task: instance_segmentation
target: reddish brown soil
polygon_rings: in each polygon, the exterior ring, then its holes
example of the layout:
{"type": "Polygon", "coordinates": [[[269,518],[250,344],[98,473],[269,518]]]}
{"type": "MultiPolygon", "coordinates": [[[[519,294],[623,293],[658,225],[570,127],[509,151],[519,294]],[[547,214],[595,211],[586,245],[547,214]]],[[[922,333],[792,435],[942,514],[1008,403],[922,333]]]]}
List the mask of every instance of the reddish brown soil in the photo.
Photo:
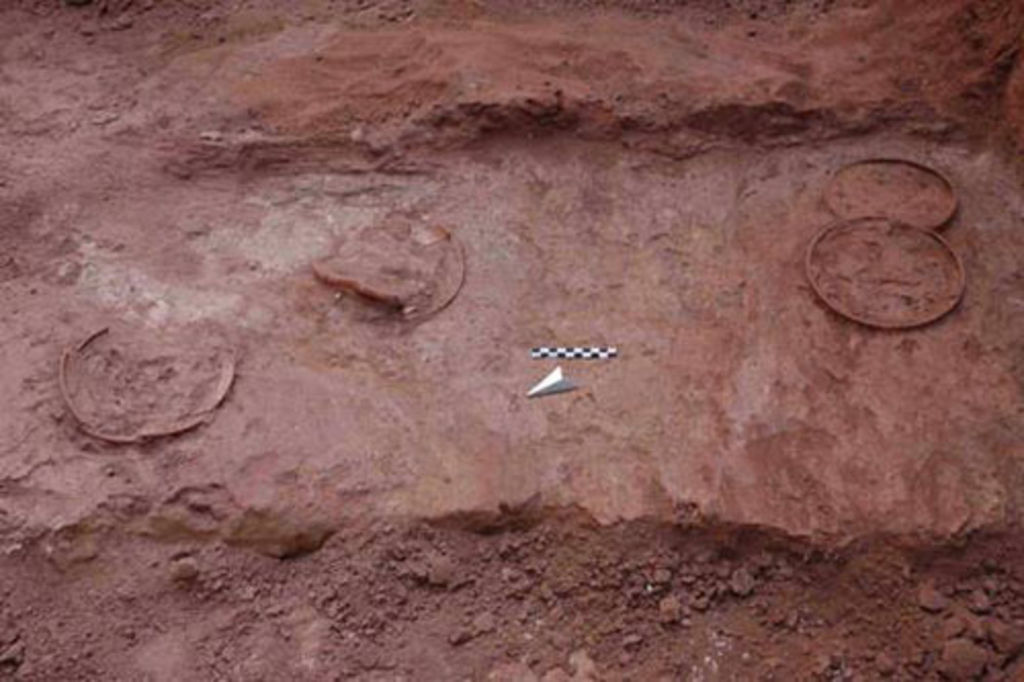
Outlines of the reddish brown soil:
{"type": "Polygon", "coordinates": [[[1024,5],[1014,0],[842,1],[268,0],[182,2],[13,0],[0,9],[0,264],[0,422],[0,677],[30,680],[1024,680],[1024,408],[1024,67],[1020,67],[1024,5]],[[959,306],[937,323],[909,331],[877,331],[837,316],[816,298],[803,273],[807,243],[834,217],[822,197],[839,167],[867,157],[903,158],[941,170],[960,202],[943,236],[964,264],[968,291],[959,306]],[[231,392],[207,422],[179,435],[120,445],[90,436],[69,412],[58,382],[61,353],[104,325],[131,331],[131,353],[93,370],[90,415],[130,433],[204,407],[200,366],[181,359],[214,343],[239,358],[231,392]],[[317,280],[312,268],[361,236],[396,227],[449,232],[466,269],[373,252],[345,262],[345,288],[440,312],[431,316],[377,308],[317,280]],[[616,360],[562,365],[581,390],[534,401],[524,392],[552,368],[527,356],[532,345],[617,345],[616,360]]]}
{"type": "Polygon", "coordinates": [[[973,670],[991,680],[1019,680],[1024,672],[1024,581],[1019,536],[976,537],[953,548],[923,550],[883,541],[857,543],[840,550],[821,550],[753,529],[708,531],[638,523],[599,528],[579,517],[525,511],[486,527],[458,524],[382,524],[340,530],[316,554],[283,561],[210,543],[165,544],[138,539],[83,543],[66,533],[2,559],[7,584],[3,604],[5,649],[0,658],[5,672],[30,680],[264,680],[287,679],[330,680],[789,680],[974,679],[973,670]]]}

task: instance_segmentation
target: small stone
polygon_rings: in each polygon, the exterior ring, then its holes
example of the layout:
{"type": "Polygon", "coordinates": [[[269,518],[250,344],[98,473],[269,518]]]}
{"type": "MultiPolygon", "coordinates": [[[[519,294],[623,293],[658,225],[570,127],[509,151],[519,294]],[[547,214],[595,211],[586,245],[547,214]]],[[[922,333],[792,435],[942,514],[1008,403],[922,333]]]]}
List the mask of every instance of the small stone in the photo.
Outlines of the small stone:
{"type": "Polygon", "coordinates": [[[991,600],[987,593],[983,590],[979,588],[972,591],[969,599],[968,608],[973,612],[979,614],[984,614],[990,612],[992,607],[991,600]]]}
{"type": "Polygon", "coordinates": [[[944,593],[948,596],[953,596],[959,594],[965,594],[969,593],[975,588],[975,584],[973,581],[965,580],[961,580],[952,586],[951,590],[947,589],[944,593]]]}
{"type": "Polygon", "coordinates": [[[943,595],[930,583],[926,583],[921,585],[918,591],[918,605],[924,610],[930,613],[939,613],[947,609],[949,605],[949,599],[943,595]]]}
{"type": "Polygon", "coordinates": [[[943,646],[938,664],[938,669],[941,675],[950,680],[971,680],[980,676],[984,671],[989,659],[989,655],[987,651],[968,639],[958,638],[946,642],[943,646]]]}
{"type": "Polygon", "coordinates": [[[190,582],[196,579],[199,575],[199,568],[196,560],[192,557],[183,557],[172,561],[170,568],[170,573],[173,580],[180,583],[190,582]]]}
{"type": "Polygon", "coordinates": [[[573,678],[560,667],[556,667],[548,671],[541,680],[541,682],[573,682],[573,678]]]}
{"type": "Polygon", "coordinates": [[[682,605],[680,601],[677,597],[670,595],[660,600],[659,605],[659,614],[661,622],[666,624],[678,622],[682,614],[682,605]]]}
{"type": "Polygon", "coordinates": [[[1019,625],[1011,625],[995,619],[990,619],[986,624],[990,640],[997,651],[1010,659],[1017,657],[1024,649],[1024,629],[1019,625]]]}
{"type": "Polygon", "coordinates": [[[555,630],[548,635],[548,640],[552,647],[557,651],[561,651],[568,650],[572,645],[572,637],[570,633],[563,630],[555,630]]]}
{"type": "Polygon", "coordinates": [[[895,673],[896,669],[896,664],[892,657],[883,651],[875,657],[875,666],[878,673],[884,677],[889,677],[895,673]]]}
{"type": "Polygon", "coordinates": [[[574,682],[592,682],[598,679],[598,670],[596,665],[585,650],[581,649],[573,652],[569,658],[569,664],[573,672],[573,676],[574,682]]]}
{"type": "Polygon", "coordinates": [[[733,594],[739,597],[744,597],[748,596],[753,592],[755,585],[754,579],[749,572],[745,568],[741,567],[732,573],[729,586],[733,594]]]}
{"type": "Polygon", "coordinates": [[[1019,660],[1013,664],[1008,666],[1005,671],[1005,682],[1024,682],[1024,660],[1019,660]]]}
{"type": "Polygon", "coordinates": [[[631,648],[639,646],[643,642],[643,638],[641,635],[633,633],[635,634],[630,634],[624,637],[623,642],[623,646],[626,648],[631,648]]]}
{"type": "Polygon", "coordinates": [[[25,648],[24,643],[19,640],[8,646],[0,653],[0,667],[15,668],[19,667],[24,662],[25,648]]]}
{"type": "Polygon", "coordinates": [[[432,585],[442,587],[446,587],[450,585],[454,582],[456,571],[455,563],[449,557],[439,554],[435,554],[428,559],[428,569],[427,576],[428,582],[432,585]]]}
{"type": "Polygon", "coordinates": [[[786,618],[784,622],[785,626],[786,627],[791,630],[796,630],[801,622],[801,617],[799,611],[792,611],[786,618]]]}
{"type": "Polygon", "coordinates": [[[952,616],[944,621],[942,627],[942,634],[944,639],[952,639],[958,637],[963,634],[966,628],[966,624],[963,619],[957,616],[952,616]]]}
{"type": "Polygon", "coordinates": [[[964,620],[966,624],[966,636],[975,641],[981,643],[988,640],[989,633],[985,623],[982,619],[972,616],[968,614],[964,614],[964,620]]]}
{"type": "Polygon", "coordinates": [[[473,639],[473,634],[468,628],[461,628],[450,634],[448,640],[452,646],[459,646],[468,642],[473,639]]]}
{"type": "Polygon", "coordinates": [[[121,116],[115,112],[104,112],[92,118],[92,124],[98,126],[105,126],[117,121],[121,116]]]}
{"type": "Polygon", "coordinates": [[[483,634],[489,633],[494,631],[496,627],[495,616],[489,611],[484,611],[476,616],[472,623],[472,627],[474,636],[479,636],[483,634]]]}
{"type": "Polygon", "coordinates": [[[499,665],[492,669],[488,674],[486,678],[487,682],[537,682],[537,677],[530,668],[523,663],[516,662],[499,665]]]}
{"type": "Polygon", "coordinates": [[[671,572],[666,569],[659,569],[654,572],[652,582],[656,585],[663,585],[668,584],[671,580],[672,576],[671,572]]]}
{"type": "Polygon", "coordinates": [[[707,610],[710,606],[710,600],[705,596],[701,596],[693,598],[690,604],[692,609],[699,612],[703,612],[707,610]]]}

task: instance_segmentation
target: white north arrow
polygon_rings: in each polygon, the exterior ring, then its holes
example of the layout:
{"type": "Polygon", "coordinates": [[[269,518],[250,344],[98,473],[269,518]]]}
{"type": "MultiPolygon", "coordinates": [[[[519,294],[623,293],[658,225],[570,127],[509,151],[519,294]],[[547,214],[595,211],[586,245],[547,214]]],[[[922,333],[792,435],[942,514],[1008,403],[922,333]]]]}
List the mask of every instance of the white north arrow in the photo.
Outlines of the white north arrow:
{"type": "Polygon", "coordinates": [[[539,397],[573,390],[578,387],[563,376],[562,368],[557,366],[554,370],[532,388],[527,395],[529,397],[539,397]]]}

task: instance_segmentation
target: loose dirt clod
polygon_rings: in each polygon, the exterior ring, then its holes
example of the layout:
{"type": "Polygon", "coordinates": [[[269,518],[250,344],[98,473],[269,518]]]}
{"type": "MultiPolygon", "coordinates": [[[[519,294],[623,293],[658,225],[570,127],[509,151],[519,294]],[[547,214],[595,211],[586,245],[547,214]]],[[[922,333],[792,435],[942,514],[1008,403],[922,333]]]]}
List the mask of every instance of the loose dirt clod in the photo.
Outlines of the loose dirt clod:
{"type": "Polygon", "coordinates": [[[918,603],[922,609],[931,613],[938,613],[944,611],[950,605],[950,600],[937,590],[934,585],[926,583],[920,586],[917,597],[918,603]]]}
{"type": "Polygon", "coordinates": [[[956,681],[964,681],[977,679],[984,671],[990,660],[990,656],[987,651],[970,640],[961,638],[950,640],[943,645],[938,670],[945,679],[956,681]]]}

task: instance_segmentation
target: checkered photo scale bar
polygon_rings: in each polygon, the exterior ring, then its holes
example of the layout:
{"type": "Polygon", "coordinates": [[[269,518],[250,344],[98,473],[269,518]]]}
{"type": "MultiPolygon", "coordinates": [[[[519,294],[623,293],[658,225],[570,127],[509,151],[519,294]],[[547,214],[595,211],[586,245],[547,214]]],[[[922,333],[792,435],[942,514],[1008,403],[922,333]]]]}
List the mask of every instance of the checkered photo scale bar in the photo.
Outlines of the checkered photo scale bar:
{"type": "Polygon", "coordinates": [[[606,359],[616,357],[619,351],[614,347],[539,347],[531,349],[530,354],[533,359],[555,358],[566,359],[606,359]]]}

